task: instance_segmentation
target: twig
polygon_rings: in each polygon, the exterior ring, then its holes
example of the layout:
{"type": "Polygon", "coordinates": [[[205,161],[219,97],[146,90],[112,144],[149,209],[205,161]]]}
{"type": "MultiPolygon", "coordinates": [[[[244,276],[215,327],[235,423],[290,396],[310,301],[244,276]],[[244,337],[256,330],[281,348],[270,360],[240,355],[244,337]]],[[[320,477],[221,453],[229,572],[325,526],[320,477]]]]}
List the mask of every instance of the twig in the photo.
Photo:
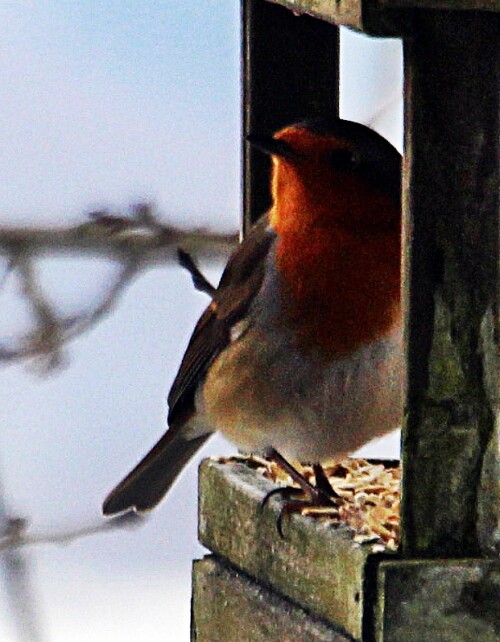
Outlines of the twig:
{"type": "Polygon", "coordinates": [[[133,512],[129,512],[119,516],[107,519],[101,519],[97,523],[84,525],[75,529],[47,532],[49,533],[32,534],[26,533],[26,525],[23,520],[11,520],[20,522],[18,527],[14,522],[11,531],[6,533],[0,540],[0,551],[10,550],[27,546],[46,544],[69,544],[81,538],[114,530],[126,528],[135,528],[143,525],[148,518],[133,512]]]}
{"type": "Polygon", "coordinates": [[[48,358],[47,368],[52,369],[62,363],[62,348],[64,341],[61,324],[55,309],[49,302],[38,281],[36,270],[32,260],[27,256],[23,254],[18,257],[16,267],[22,282],[22,292],[32,310],[37,327],[36,331],[26,338],[25,343],[26,354],[43,355],[48,358]]]}
{"type": "Polygon", "coordinates": [[[123,264],[121,271],[115,281],[111,286],[98,306],[89,312],[85,314],[78,315],[61,320],[65,340],[73,339],[82,334],[101,320],[105,316],[112,311],[117,303],[120,296],[126,288],[130,285],[141,269],[139,264],[132,260],[123,264]]]}
{"type": "Polygon", "coordinates": [[[210,234],[201,230],[188,231],[165,225],[156,217],[148,204],[141,204],[134,208],[129,216],[118,215],[103,211],[89,212],[89,222],[69,228],[23,229],[0,227],[0,252],[7,255],[9,262],[8,272],[16,271],[20,277],[23,295],[31,310],[34,318],[35,328],[18,339],[15,346],[0,344],[0,361],[6,363],[26,358],[40,357],[45,370],[54,369],[63,362],[63,347],[69,341],[89,330],[114,308],[122,294],[140,272],[160,263],[178,261],[178,246],[184,247],[179,256],[188,257],[182,264],[189,269],[196,287],[211,294],[215,290],[199,270],[188,252],[194,252],[198,257],[211,258],[225,258],[237,243],[237,235],[210,234]],[[51,304],[37,278],[36,259],[44,256],[57,254],[81,254],[108,257],[117,261],[121,266],[118,276],[109,286],[96,306],[78,315],[64,316],[51,304]]]}
{"type": "MultiPolygon", "coordinates": [[[[36,598],[32,581],[30,560],[22,550],[14,550],[10,547],[4,549],[0,548],[0,574],[4,587],[3,591],[10,609],[14,626],[17,634],[16,639],[20,642],[42,642],[43,638],[36,598]]],[[[0,542],[11,537],[15,537],[24,530],[25,520],[10,517],[6,504],[1,477],[0,478],[0,542]]]]}
{"type": "Polygon", "coordinates": [[[179,248],[178,251],[178,257],[180,265],[188,271],[191,275],[194,287],[200,291],[207,293],[209,296],[213,296],[216,289],[200,271],[190,254],[179,248]]]}
{"type": "Polygon", "coordinates": [[[125,256],[134,255],[149,267],[158,264],[177,261],[176,248],[181,247],[198,258],[209,259],[218,259],[222,256],[227,257],[238,242],[238,234],[214,234],[202,229],[186,230],[156,222],[153,226],[121,217],[115,217],[102,212],[102,221],[94,220],[76,226],[65,228],[17,228],[0,226],[0,253],[10,257],[22,254],[33,257],[75,254],[93,255],[121,259],[125,256]]]}
{"type": "Polygon", "coordinates": [[[390,95],[387,100],[382,103],[382,105],[373,112],[370,118],[366,124],[371,127],[373,127],[377,121],[386,115],[387,111],[400,101],[402,98],[401,93],[398,89],[390,95]]]}

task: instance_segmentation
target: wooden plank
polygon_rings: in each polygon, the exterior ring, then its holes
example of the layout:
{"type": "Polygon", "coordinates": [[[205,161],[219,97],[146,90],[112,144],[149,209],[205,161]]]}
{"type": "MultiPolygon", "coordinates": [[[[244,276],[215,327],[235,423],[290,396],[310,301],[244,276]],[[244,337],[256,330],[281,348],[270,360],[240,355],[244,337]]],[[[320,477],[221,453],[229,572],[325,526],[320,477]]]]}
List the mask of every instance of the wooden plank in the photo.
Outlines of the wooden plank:
{"type": "Polygon", "coordinates": [[[193,569],[192,632],[192,639],[198,642],[282,642],[352,642],[352,638],[345,635],[272,591],[268,588],[254,581],[247,575],[238,571],[214,555],[194,562],[193,569]]]}
{"type": "Polygon", "coordinates": [[[499,494],[498,472],[499,356],[498,310],[499,222],[499,114],[500,50],[498,43],[500,16],[493,14],[428,11],[415,14],[415,37],[405,43],[406,95],[406,139],[404,219],[405,255],[404,259],[408,386],[403,436],[403,460],[402,549],[406,557],[456,557],[494,554],[498,546],[499,494]]]}
{"type": "MultiPolygon", "coordinates": [[[[289,123],[305,117],[337,115],[338,111],[338,29],[331,24],[306,16],[296,17],[292,12],[263,0],[243,0],[242,8],[243,62],[243,136],[252,133],[269,134],[289,123]]],[[[269,185],[269,159],[243,142],[244,228],[267,210],[270,204],[269,185]]]]}
{"type": "Polygon", "coordinates": [[[453,10],[465,10],[500,11],[500,0],[378,0],[380,7],[407,9],[430,9],[453,10]]]}
{"type": "Polygon", "coordinates": [[[299,14],[307,14],[332,23],[348,27],[375,36],[396,36],[409,32],[412,17],[411,13],[413,9],[469,10],[500,11],[500,0],[268,0],[286,7],[299,14]]]}
{"type": "Polygon", "coordinates": [[[363,12],[366,6],[366,0],[339,0],[337,3],[330,0],[270,0],[285,7],[296,13],[310,15],[326,21],[345,26],[350,26],[357,29],[361,29],[363,12]]]}
{"type": "Polygon", "coordinates": [[[378,571],[377,591],[376,642],[468,642],[475,640],[482,642],[498,642],[500,631],[500,562],[496,560],[476,560],[416,561],[393,561],[381,562],[378,571]]]}
{"type": "Polygon", "coordinates": [[[363,615],[367,600],[372,598],[366,594],[368,565],[373,557],[370,544],[361,546],[353,541],[353,532],[346,528],[335,529],[298,514],[293,514],[284,525],[285,537],[281,538],[277,531],[276,523],[280,502],[275,498],[263,512],[261,505],[263,498],[275,485],[247,466],[236,462],[220,463],[207,459],[200,467],[199,512],[199,537],[202,544],[254,578],[272,586],[277,591],[313,613],[344,629],[356,638],[361,638],[364,624],[363,615]]]}
{"type": "Polygon", "coordinates": [[[409,28],[409,18],[396,8],[381,6],[381,0],[268,0],[288,8],[296,14],[307,14],[331,23],[348,27],[375,36],[393,37],[398,36],[409,28]]]}

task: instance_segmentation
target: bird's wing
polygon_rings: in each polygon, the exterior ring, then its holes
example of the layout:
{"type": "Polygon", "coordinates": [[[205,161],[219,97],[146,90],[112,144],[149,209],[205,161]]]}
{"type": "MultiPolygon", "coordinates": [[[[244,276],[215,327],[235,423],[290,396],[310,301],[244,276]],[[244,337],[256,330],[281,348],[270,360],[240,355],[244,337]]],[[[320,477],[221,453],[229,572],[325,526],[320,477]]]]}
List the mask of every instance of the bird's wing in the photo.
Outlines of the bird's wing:
{"type": "Polygon", "coordinates": [[[199,320],[193,332],[179,370],[168,397],[169,411],[168,421],[170,426],[183,424],[191,417],[195,410],[195,396],[198,386],[203,379],[209,366],[221,351],[230,344],[231,329],[245,314],[260,289],[263,279],[265,267],[265,260],[275,238],[275,233],[268,225],[268,218],[266,214],[257,222],[231,257],[224,271],[217,289],[214,293],[212,301],[199,320]]]}

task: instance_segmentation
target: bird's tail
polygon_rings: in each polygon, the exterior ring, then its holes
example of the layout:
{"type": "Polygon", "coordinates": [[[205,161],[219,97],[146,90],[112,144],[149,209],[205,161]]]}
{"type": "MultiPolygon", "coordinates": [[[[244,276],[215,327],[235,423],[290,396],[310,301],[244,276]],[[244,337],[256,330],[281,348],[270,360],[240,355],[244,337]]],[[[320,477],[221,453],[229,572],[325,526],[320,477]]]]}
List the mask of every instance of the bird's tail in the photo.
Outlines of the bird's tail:
{"type": "Polygon", "coordinates": [[[150,510],[156,506],[167,492],[185,465],[211,435],[211,433],[206,433],[193,438],[185,438],[185,426],[172,426],[167,432],[133,470],[112,490],[103,503],[103,514],[109,516],[129,510],[141,512],[150,510]]]}

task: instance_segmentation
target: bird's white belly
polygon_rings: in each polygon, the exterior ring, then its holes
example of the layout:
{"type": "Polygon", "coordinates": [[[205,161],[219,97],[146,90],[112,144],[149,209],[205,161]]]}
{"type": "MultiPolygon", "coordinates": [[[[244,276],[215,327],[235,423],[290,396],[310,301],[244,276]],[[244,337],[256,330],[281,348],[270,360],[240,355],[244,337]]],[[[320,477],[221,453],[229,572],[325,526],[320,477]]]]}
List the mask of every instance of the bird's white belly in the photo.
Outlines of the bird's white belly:
{"type": "Polygon", "coordinates": [[[220,431],[244,451],[259,452],[271,446],[287,457],[306,462],[323,462],[349,454],[372,439],[398,427],[402,414],[403,381],[401,328],[396,326],[387,337],[327,364],[317,355],[304,356],[291,340],[284,340],[281,327],[278,335],[267,328],[252,327],[220,354],[211,368],[199,398],[199,408],[209,426],[220,431]]]}

